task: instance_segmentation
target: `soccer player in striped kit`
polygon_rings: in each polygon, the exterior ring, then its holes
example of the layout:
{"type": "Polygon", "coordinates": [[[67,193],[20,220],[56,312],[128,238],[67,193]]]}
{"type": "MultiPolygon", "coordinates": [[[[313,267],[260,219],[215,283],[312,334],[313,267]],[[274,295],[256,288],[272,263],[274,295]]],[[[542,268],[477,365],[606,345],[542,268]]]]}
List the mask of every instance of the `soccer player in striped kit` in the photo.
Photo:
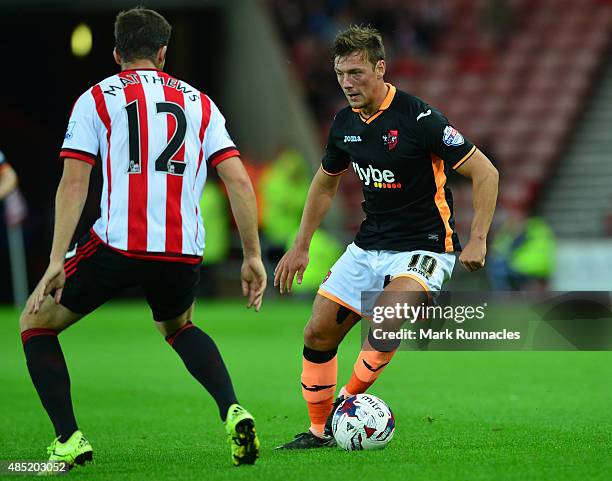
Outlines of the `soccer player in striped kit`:
{"type": "Polygon", "coordinates": [[[19,323],[29,373],[58,436],[49,447],[50,459],[78,465],[92,459],[92,447],[78,428],[73,411],[68,371],[57,335],[127,287],[142,286],[157,328],[181,358],[189,371],[216,400],[229,437],[233,464],[253,464],[260,453],[253,417],[238,403],[227,369],[213,340],[191,322],[205,235],[199,201],[209,169],[215,168],[225,184],[242,241],[244,258],[241,273],[243,295],[248,296],[248,306],[259,310],[266,284],[266,275],[261,258],[254,191],[235,146],[226,129],[224,117],[210,98],[195,88],[163,71],[172,26],[159,13],[141,7],[122,12],[116,17],[114,58],[122,70],[91,87],[79,97],[73,108],[60,155],[65,167],[56,197],[56,219],[49,266],[28,301],[19,323]],[[98,161],[102,162],[103,186],[100,204],[101,216],[73,250],[67,252],[86,198],[92,166],[98,161]]]}

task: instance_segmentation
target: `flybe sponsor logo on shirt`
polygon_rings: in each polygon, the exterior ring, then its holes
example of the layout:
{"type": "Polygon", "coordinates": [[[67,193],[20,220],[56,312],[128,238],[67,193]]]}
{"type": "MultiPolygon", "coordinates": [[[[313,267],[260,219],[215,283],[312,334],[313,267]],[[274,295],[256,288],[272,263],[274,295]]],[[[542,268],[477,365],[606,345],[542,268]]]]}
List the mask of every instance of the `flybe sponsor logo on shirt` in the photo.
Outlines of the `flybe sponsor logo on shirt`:
{"type": "Polygon", "coordinates": [[[362,182],[368,187],[371,183],[373,187],[383,189],[401,189],[402,185],[398,182],[396,182],[395,175],[391,170],[380,170],[368,165],[365,169],[360,167],[355,161],[352,164],[356,173],[362,182]]]}

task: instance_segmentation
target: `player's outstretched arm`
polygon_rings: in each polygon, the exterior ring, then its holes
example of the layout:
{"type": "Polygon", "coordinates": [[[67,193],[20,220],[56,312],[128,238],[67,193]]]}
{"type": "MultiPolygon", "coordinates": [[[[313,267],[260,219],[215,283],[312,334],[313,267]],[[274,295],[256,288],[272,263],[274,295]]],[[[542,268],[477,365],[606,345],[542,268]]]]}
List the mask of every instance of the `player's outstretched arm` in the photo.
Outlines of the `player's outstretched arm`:
{"type": "Polygon", "coordinates": [[[2,164],[0,167],[0,201],[2,200],[17,187],[17,176],[15,172],[11,166],[7,164],[2,164]]]}
{"type": "Polygon", "coordinates": [[[49,265],[41,280],[30,297],[27,304],[27,313],[37,313],[44,299],[49,293],[55,290],[54,298],[56,303],[60,302],[65,281],[64,268],[64,259],[82,212],[88,194],[89,180],[92,168],[90,164],[77,159],[65,158],[64,163],[64,171],[56,193],[54,233],[49,265]]]}
{"type": "Polygon", "coordinates": [[[280,293],[290,292],[297,272],[297,283],[301,284],[304,272],[309,262],[308,252],[312,237],[329,209],[337,191],[341,175],[331,176],[319,169],[312,180],[305,205],[298,234],[294,244],[280,260],[275,270],[274,286],[279,286],[280,293]]]}
{"type": "Polygon", "coordinates": [[[472,179],[474,216],[471,227],[470,239],[460,255],[459,260],[466,269],[471,272],[484,267],[485,263],[487,235],[492,221],[496,205],[498,191],[499,173],[489,160],[481,151],[477,150],[465,163],[458,168],[457,172],[464,176],[472,179]]]}
{"type": "Polygon", "coordinates": [[[260,310],[267,281],[267,277],[261,257],[261,251],[258,232],[258,223],[256,197],[250,178],[241,161],[238,157],[232,157],[220,163],[216,168],[227,189],[231,207],[241,238],[243,250],[243,264],[241,270],[242,291],[244,296],[248,296],[248,308],[254,306],[256,311],[260,310]]]}

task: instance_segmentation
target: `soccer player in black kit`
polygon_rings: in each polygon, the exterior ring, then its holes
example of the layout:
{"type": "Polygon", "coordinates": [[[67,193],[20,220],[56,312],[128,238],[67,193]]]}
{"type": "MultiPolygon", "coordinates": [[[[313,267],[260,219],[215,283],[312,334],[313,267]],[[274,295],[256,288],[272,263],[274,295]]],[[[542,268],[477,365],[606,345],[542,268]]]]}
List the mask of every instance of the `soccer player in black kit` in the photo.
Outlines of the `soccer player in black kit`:
{"type": "Polygon", "coordinates": [[[281,293],[290,291],[296,274],[299,284],[309,261],[308,253],[311,238],[328,210],[337,191],[341,175],[352,167],[362,182],[365,218],[354,241],[331,269],[319,290],[314,302],[312,315],[304,331],[303,365],[301,384],[311,423],[310,429],[279,448],[302,449],[335,445],[331,430],[331,415],[335,407],[348,396],[365,392],[375,381],[390,361],[398,345],[378,342],[370,335],[362,347],[349,382],[342,387],[334,403],[337,378],[337,347],[348,331],[362,318],[371,316],[370,307],[362,306],[361,293],[368,291],[384,291],[378,299],[396,294],[413,306],[424,302],[451,277],[456,253],[460,251],[459,261],[470,272],[484,267],[486,251],[486,239],[495,209],[498,185],[498,172],[485,155],[468,140],[434,107],[384,81],[385,67],[384,48],[380,34],[374,28],[352,26],[336,37],[332,50],[335,74],[350,105],[337,114],[332,125],[321,167],[313,178],[296,241],[279,263],[275,271],[275,285],[279,285],[281,293]],[[474,213],[469,242],[462,249],[454,229],[452,195],[445,183],[450,169],[472,180],[474,213]]]}

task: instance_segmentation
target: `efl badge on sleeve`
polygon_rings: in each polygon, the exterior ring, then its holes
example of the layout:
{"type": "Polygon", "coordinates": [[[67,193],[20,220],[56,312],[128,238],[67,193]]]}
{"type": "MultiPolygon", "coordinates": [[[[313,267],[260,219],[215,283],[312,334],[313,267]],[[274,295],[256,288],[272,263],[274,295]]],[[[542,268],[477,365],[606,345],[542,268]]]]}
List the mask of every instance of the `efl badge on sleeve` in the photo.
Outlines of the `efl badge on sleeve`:
{"type": "Polygon", "coordinates": [[[450,147],[455,146],[459,146],[464,144],[464,138],[456,129],[449,125],[445,127],[443,134],[443,143],[450,147]]]}
{"type": "Polygon", "coordinates": [[[398,130],[389,130],[387,133],[382,136],[384,144],[388,147],[388,150],[392,150],[397,146],[398,140],[398,130]]]}
{"type": "Polygon", "coordinates": [[[68,124],[67,130],[65,134],[65,140],[69,140],[73,138],[74,133],[73,133],[76,122],[77,121],[70,121],[68,124]]]}

